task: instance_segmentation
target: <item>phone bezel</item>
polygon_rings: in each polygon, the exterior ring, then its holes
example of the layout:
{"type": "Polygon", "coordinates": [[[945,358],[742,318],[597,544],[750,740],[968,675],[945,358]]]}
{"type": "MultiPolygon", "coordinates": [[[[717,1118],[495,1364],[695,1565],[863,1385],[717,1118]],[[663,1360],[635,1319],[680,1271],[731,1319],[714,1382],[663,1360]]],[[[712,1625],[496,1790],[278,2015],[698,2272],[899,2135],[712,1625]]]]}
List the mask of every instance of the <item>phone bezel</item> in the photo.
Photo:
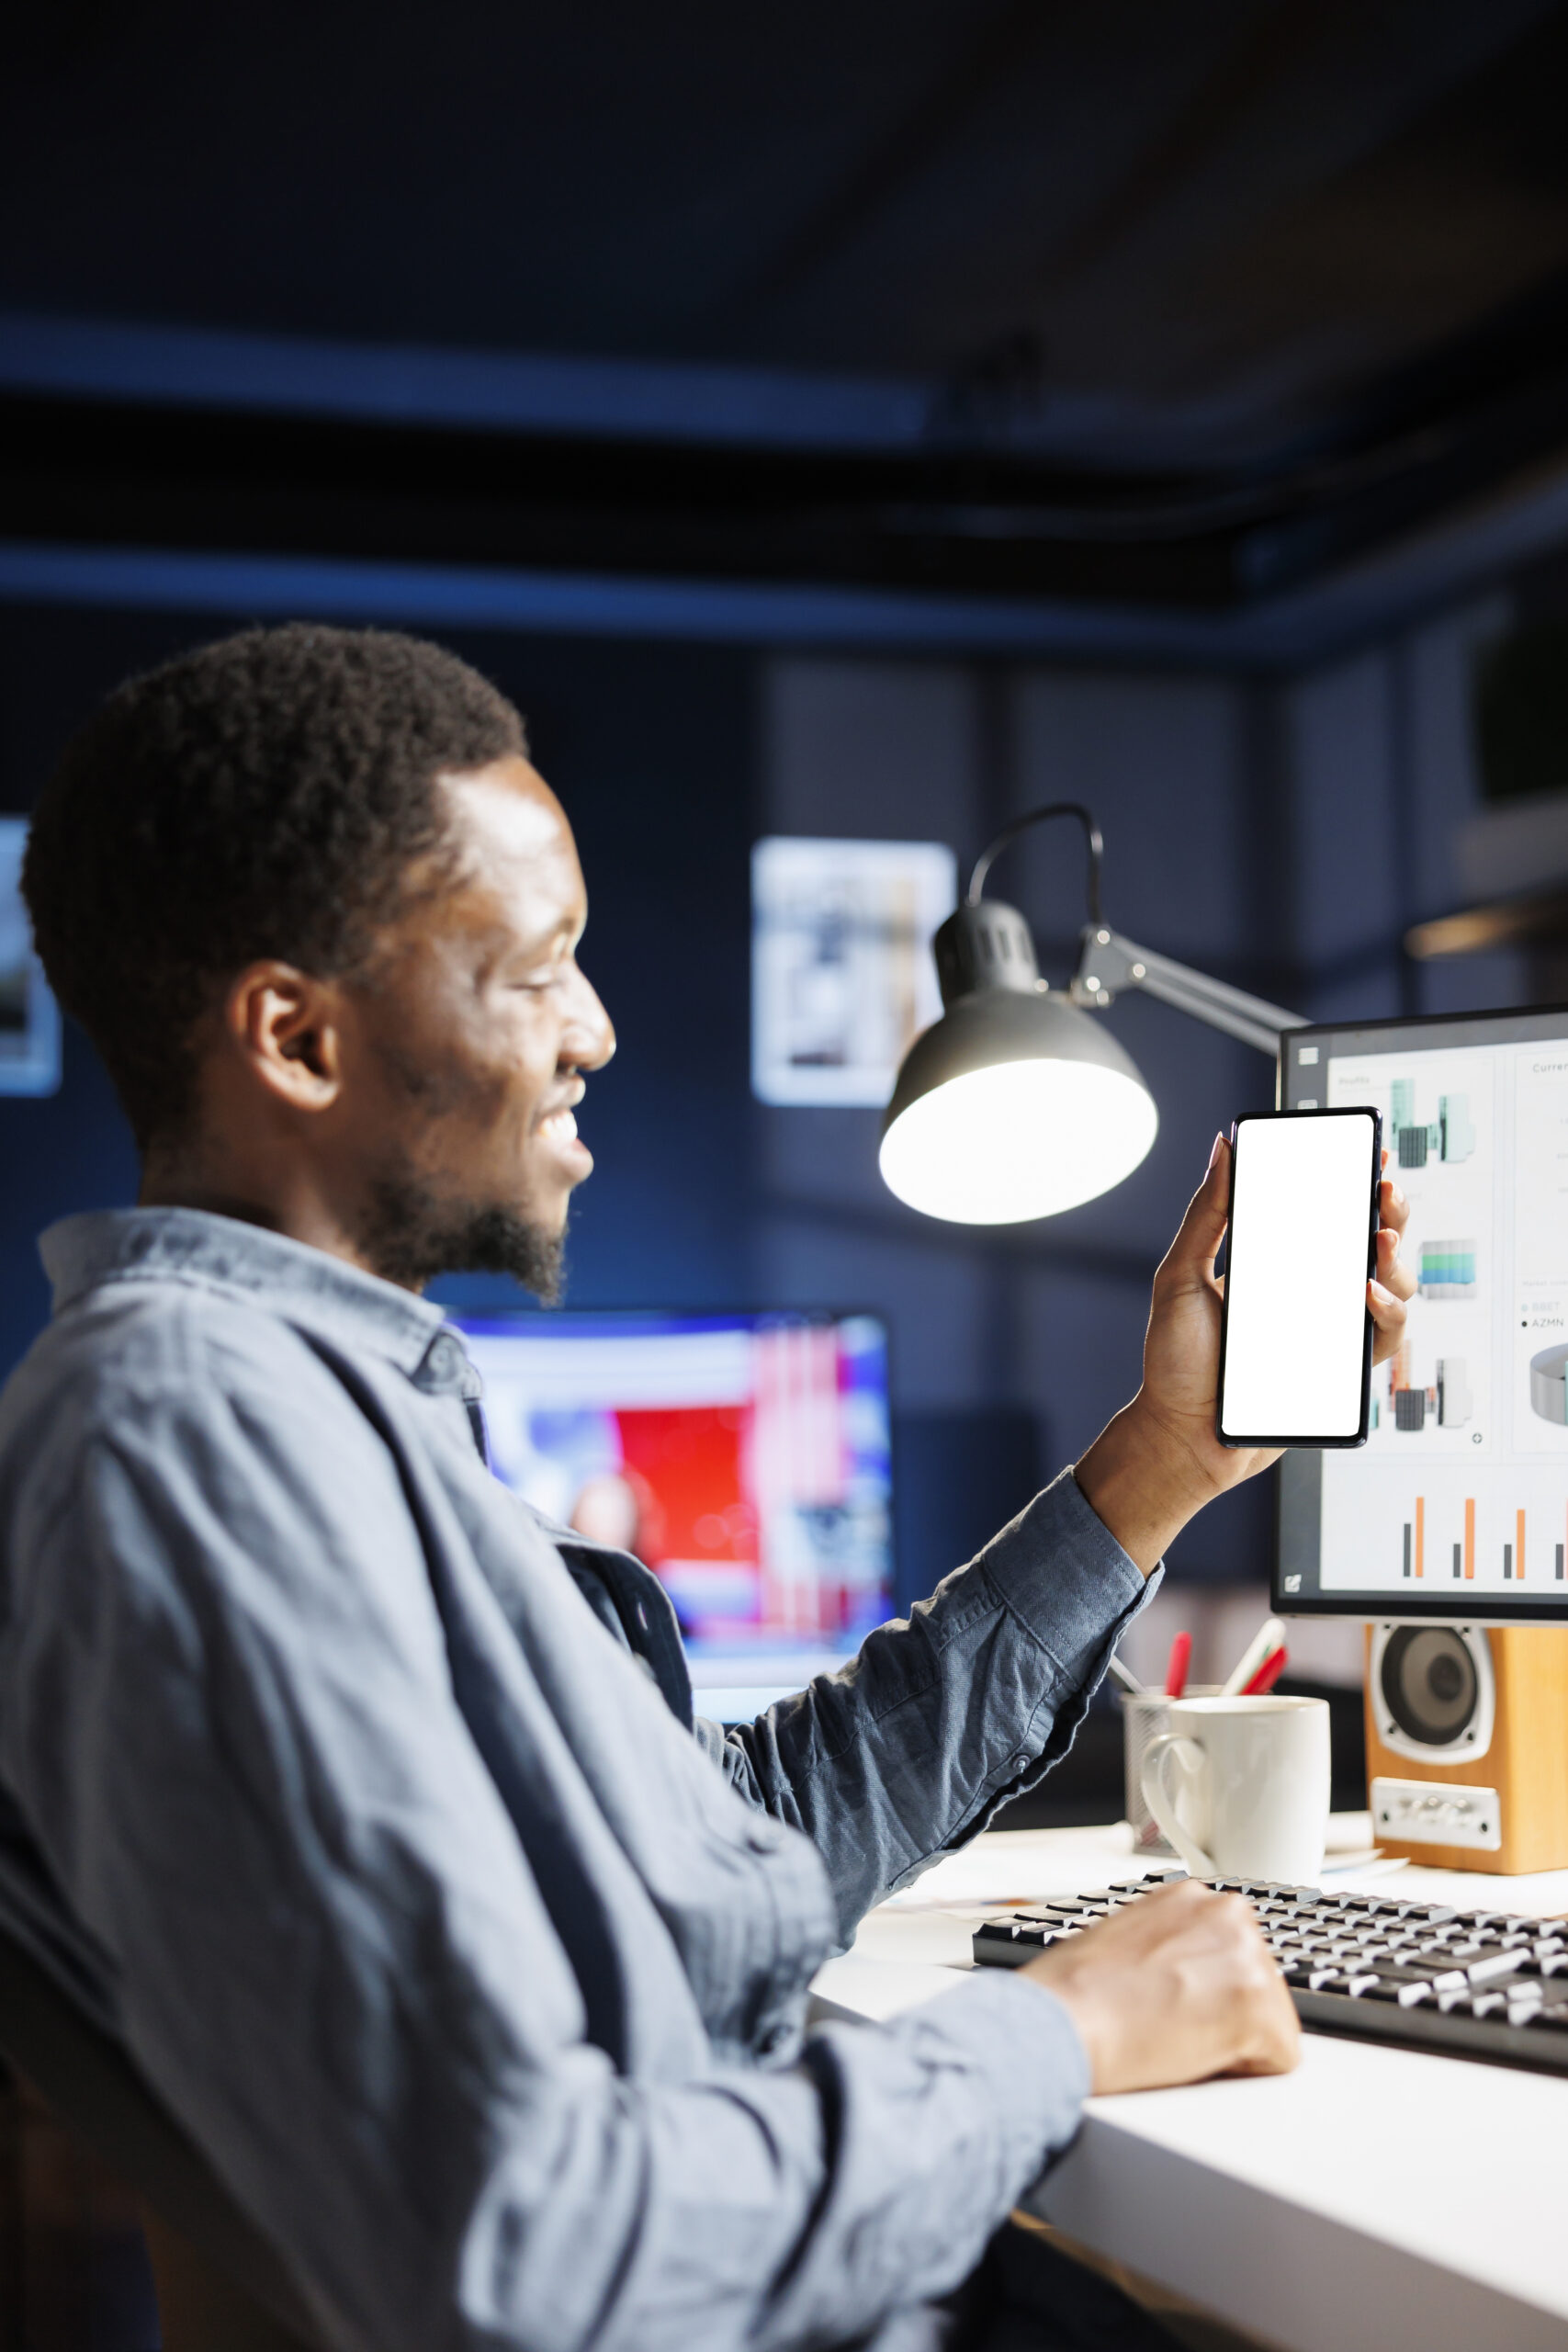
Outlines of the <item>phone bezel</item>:
{"type": "MultiPolygon", "coordinates": [[[[1224,1379],[1228,1338],[1230,1286],[1227,1279],[1223,1304],[1219,1368],[1214,1424],[1219,1443],[1232,1450],[1269,1449],[1354,1450],[1368,1442],[1370,1417],[1370,1386],[1374,1330],[1370,1310],[1364,1316],[1359,1423],[1355,1434],[1324,1436],[1306,1433],[1232,1434],[1224,1426],[1224,1379]]],[[[1367,1272],[1369,1280],[1376,1274],[1376,1238],[1379,1227],[1382,1170],[1382,1114],[1371,1105],[1342,1105],[1314,1109],[1286,1109],[1243,1114],[1233,1122],[1226,1231],[1227,1252],[1234,1212],[1240,1129],[1245,1125],[1276,1121],[1352,1117],[1370,1120],[1371,1126],[1371,1173],[1367,1272]]]]}

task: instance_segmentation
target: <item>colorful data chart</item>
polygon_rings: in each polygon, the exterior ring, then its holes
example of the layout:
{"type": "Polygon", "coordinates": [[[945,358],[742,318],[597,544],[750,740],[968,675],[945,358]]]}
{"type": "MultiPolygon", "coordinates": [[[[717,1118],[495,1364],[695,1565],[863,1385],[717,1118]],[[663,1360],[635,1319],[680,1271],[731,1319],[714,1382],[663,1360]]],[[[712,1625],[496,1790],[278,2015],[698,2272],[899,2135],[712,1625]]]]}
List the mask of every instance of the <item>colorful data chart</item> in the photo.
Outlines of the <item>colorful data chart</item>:
{"type": "Polygon", "coordinates": [[[1419,1252],[1419,1291],[1423,1298],[1435,1301],[1450,1301],[1474,1297],[1476,1287],[1476,1245],[1473,1239],[1446,1239],[1422,1242],[1419,1252]]]}

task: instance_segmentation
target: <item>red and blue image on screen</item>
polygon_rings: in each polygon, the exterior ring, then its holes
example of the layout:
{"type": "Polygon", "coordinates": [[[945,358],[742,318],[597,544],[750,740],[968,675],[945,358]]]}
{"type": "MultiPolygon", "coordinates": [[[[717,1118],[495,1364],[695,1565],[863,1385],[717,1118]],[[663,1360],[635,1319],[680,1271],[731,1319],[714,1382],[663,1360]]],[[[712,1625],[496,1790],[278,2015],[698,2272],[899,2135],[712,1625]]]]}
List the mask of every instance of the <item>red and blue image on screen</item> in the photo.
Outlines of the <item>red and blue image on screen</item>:
{"type": "Polygon", "coordinates": [[[872,1316],[691,1317],[531,1313],[457,1317],[485,1385],[484,1408],[496,1474],[556,1522],[633,1552],[660,1576],[674,1604],[693,1661],[721,1660],[739,1675],[788,1655],[806,1671],[852,1653],[863,1634],[889,1615],[892,1580],[886,1339],[872,1316]]]}

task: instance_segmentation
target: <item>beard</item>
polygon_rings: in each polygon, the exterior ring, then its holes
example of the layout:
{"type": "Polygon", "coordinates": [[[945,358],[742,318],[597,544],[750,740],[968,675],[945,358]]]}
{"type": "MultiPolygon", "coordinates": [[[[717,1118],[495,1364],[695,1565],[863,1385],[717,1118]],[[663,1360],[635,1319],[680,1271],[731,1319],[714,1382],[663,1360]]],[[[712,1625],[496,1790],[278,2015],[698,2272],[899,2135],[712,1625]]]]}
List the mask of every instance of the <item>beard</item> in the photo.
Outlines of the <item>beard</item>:
{"type": "MultiPolygon", "coordinates": [[[[492,1202],[455,1198],[440,1192],[418,1170],[401,1146],[394,1146],[371,1184],[355,1237],[369,1266],[382,1278],[416,1292],[441,1274],[473,1272],[509,1274],[547,1306],[558,1304],[564,1282],[565,1234],[528,1220],[511,1208],[492,1202]]],[[[448,1069],[433,1071],[413,1060],[388,1037],[377,1042],[378,1058],[413,1114],[423,1122],[455,1111],[484,1109],[487,1098],[448,1069]]]]}
{"type": "Polygon", "coordinates": [[[558,1305],[563,1289],[566,1234],[546,1228],[499,1204],[440,1197],[407,1166],[376,1179],[356,1238],[368,1263],[379,1277],[417,1292],[440,1274],[476,1272],[509,1274],[547,1306],[558,1305]]]}

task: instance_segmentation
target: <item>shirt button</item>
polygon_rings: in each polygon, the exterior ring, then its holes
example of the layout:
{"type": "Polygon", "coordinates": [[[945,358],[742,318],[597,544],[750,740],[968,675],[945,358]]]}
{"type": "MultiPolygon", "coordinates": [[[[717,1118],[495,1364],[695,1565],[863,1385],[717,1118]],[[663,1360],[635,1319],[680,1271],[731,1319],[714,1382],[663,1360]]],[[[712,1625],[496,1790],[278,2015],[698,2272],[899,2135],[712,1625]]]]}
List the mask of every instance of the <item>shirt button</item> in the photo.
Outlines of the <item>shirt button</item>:
{"type": "Polygon", "coordinates": [[[424,1380],[430,1385],[447,1384],[460,1377],[465,1359],[458,1343],[446,1334],[438,1334],[428,1350],[422,1369],[424,1380]]]}

